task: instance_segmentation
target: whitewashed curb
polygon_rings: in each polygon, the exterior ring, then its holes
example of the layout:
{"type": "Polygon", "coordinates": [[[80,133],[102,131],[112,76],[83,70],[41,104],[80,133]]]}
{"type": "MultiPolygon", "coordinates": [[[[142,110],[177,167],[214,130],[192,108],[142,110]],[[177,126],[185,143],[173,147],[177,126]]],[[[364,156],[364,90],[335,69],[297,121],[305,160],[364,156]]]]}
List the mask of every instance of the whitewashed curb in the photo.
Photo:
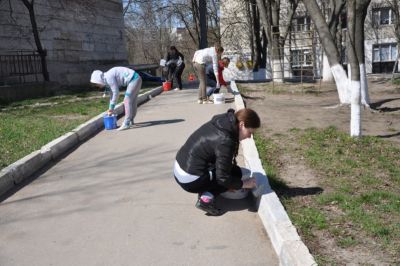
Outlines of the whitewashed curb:
{"type": "MultiPolygon", "coordinates": [[[[74,147],[85,141],[97,133],[104,128],[103,121],[104,112],[77,127],[71,131],[41,147],[41,149],[35,151],[10,165],[0,171],[0,196],[4,195],[8,191],[28,178],[47,164],[52,161],[58,160],[61,156],[74,147]]],[[[138,97],[138,106],[144,103],[162,92],[162,87],[158,87],[143,94],[138,97]]],[[[115,112],[118,116],[124,112],[123,103],[119,103],[115,108],[115,112]]]]}
{"type": "MultiPolygon", "coordinates": [[[[241,142],[243,150],[243,154],[246,166],[257,178],[257,184],[263,183],[264,189],[262,196],[257,199],[259,203],[258,212],[260,218],[270,238],[275,251],[278,256],[280,265],[285,266],[303,266],[318,265],[306,246],[301,240],[295,228],[289,218],[284,208],[275,192],[271,188],[261,162],[254,140],[252,138],[241,142]]],[[[235,97],[235,103],[236,111],[245,107],[243,100],[234,81],[232,81],[230,85],[235,97]]]]}

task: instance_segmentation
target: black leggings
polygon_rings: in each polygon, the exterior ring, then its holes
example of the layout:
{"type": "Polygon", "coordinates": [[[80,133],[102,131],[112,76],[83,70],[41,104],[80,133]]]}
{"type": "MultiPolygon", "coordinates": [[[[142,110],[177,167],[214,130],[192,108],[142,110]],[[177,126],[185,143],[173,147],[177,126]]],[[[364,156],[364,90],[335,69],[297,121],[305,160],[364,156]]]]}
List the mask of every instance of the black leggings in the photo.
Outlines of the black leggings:
{"type": "MultiPolygon", "coordinates": [[[[192,182],[188,183],[180,183],[176,176],[175,179],[180,186],[186,191],[192,193],[202,193],[206,191],[212,193],[215,197],[222,193],[227,191],[229,189],[217,183],[215,171],[216,170],[212,170],[212,178],[210,178],[209,172],[205,173],[196,180],[192,182]]],[[[231,178],[235,180],[241,180],[242,174],[241,168],[236,165],[233,165],[231,171],[231,178]]]]}
{"type": "MultiPolygon", "coordinates": [[[[185,67],[185,64],[183,63],[179,66],[177,66],[173,68],[171,68],[168,77],[168,79],[173,83],[174,79],[175,80],[177,84],[176,85],[177,88],[182,89],[182,74],[185,67]]],[[[172,85],[173,87],[173,84],[172,85]]]]}

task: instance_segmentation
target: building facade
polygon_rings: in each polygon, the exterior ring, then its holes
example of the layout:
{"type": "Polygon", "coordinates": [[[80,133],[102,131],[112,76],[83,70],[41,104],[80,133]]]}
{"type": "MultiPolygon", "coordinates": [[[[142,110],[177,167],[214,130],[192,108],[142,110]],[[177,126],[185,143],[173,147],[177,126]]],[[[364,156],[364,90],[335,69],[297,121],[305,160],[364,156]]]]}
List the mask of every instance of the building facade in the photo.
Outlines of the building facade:
{"type": "MultiPolygon", "coordinates": [[[[59,0],[55,1],[37,0],[34,4],[35,17],[42,45],[47,52],[46,59],[50,80],[68,85],[88,83],[91,71],[95,69],[104,69],[114,65],[128,63],[122,6],[122,0],[88,0],[84,1],[70,0],[59,0]]],[[[28,10],[21,1],[0,1],[0,68],[5,69],[0,76],[2,83],[13,83],[13,76],[5,65],[11,62],[2,60],[13,58],[7,55],[28,53],[37,49],[33,36],[31,23],[28,10]]],[[[30,67],[26,58],[19,63],[25,63],[26,67],[30,67]]],[[[29,77],[23,77],[29,81],[29,77]]]]}
{"type": "MultiPolygon", "coordinates": [[[[292,25],[284,46],[282,47],[283,57],[278,68],[274,62],[268,62],[265,73],[258,73],[259,77],[263,78],[282,77],[292,79],[312,78],[329,80],[332,78],[328,62],[322,48],[317,34],[304,6],[300,3],[293,18],[292,25]]],[[[392,73],[395,63],[399,61],[398,52],[399,45],[395,33],[395,20],[394,13],[388,5],[385,0],[372,0],[368,10],[368,14],[365,21],[365,65],[367,74],[392,73]]],[[[222,43],[233,62],[251,58],[251,26],[249,19],[249,11],[244,0],[224,0],[221,5],[221,21],[222,43]]],[[[340,22],[342,28],[341,33],[341,44],[342,62],[345,67],[347,63],[346,52],[346,22],[343,18],[340,22]]],[[[280,12],[280,31],[285,30],[288,23],[288,8],[282,0],[280,12]]],[[[234,62],[230,67],[234,69],[232,78],[241,79],[245,76],[249,79],[253,79],[254,75],[249,74],[249,70],[238,71],[234,62]]],[[[397,63],[395,71],[399,72],[400,68],[397,63]]],[[[271,54],[272,50],[267,52],[271,54]]]]}

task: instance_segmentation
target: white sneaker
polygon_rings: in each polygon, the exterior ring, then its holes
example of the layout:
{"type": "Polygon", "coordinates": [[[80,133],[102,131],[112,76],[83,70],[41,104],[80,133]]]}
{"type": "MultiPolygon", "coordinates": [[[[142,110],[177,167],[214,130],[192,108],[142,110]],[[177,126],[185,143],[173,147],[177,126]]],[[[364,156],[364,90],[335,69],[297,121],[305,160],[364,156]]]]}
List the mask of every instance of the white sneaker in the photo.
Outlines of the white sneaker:
{"type": "Polygon", "coordinates": [[[127,122],[129,123],[124,123],[116,130],[121,131],[131,128],[133,124],[132,122],[127,122]]]}
{"type": "Polygon", "coordinates": [[[200,100],[200,99],[196,102],[199,104],[203,104],[203,100],[200,100]]]}
{"type": "Polygon", "coordinates": [[[175,88],[174,91],[176,91],[181,90],[179,88],[175,88]]]}

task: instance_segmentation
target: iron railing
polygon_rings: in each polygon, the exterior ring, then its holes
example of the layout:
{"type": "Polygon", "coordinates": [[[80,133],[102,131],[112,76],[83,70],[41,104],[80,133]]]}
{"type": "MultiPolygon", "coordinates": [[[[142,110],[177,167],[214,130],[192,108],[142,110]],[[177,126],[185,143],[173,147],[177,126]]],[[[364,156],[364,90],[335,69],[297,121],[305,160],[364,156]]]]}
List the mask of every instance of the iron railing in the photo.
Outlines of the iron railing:
{"type": "Polygon", "coordinates": [[[0,85],[17,83],[36,82],[43,79],[41,78],[42,72],[42,68],[40,55],[34,51],[9,51],[0,53],[0,85]]]}

